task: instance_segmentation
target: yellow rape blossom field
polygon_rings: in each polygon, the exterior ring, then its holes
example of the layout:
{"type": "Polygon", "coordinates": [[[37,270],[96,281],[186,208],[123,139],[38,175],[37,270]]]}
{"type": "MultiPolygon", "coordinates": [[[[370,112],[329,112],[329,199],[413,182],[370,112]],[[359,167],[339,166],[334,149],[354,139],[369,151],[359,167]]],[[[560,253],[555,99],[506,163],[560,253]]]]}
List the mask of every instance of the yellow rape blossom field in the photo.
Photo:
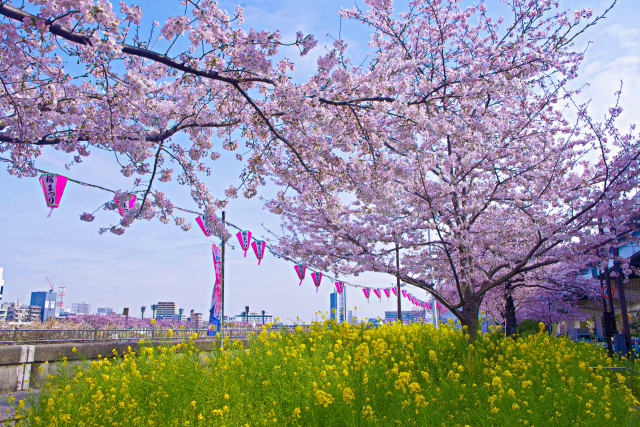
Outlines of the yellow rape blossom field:
{"type": "Polygon", "coordinates": [[[224,350],[197,351],[191,340],[171,347],[142,347],[140,351],[106,358],[75,367],[72,373],[61,370],[42,390],[39,398],[32,398],[30,410],[22,402],[18,408],[19,424],[42,426],[62,425],[83,426],[103,425],[112,426],[260,426],[264,425],[337,426],[399,425],[436,426],[588,425],[613,426],[640,425],[638,398],[629,387],[636,388],[624,371],[606,370],[601,367],[622,366],[637,367],[639,363],[609,359],[603,349],[587,343],[575,343],[563,338],[550,338],[543,332],[516,340],[505,338],[498,331],[480,336],[471,345],[463,332],[451,327],[434,328],[427,324],[386,324],[379,327],[324,322],[290,333],[277,333],[266,329],[251,339],[247,349],[242,343],[228,343],[224,350]]]}

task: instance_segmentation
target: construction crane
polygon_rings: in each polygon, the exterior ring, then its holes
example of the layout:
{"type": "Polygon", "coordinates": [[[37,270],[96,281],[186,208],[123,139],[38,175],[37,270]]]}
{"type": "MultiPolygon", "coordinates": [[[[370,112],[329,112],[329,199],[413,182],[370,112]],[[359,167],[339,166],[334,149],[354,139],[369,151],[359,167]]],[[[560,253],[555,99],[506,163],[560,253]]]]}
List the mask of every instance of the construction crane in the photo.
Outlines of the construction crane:
{"type": "Polygon", "coordinates": [[[64,298],[66,294],[65,291],[66,287],[63,281],[62,283],[59,287],[58,298],[57,303],[58,313],[61,314],[64,312],[64,298]]]}
{"type": "MultiPolygon", "coordinates": [[[[64,298],[66,294],[65,291],[66,287],[63,282],[58,288],[59,290],[57,296],[57,301],[55,301],[55,306],[53,306],[57,309],[58,315],[64,311],[64,298]]],[[[50,296],[48,300],[50,301],[49,304],[53,305],[54,302],[51,296],[55,288],[53,283],[47,276],[46,278],[50,286],[50,291],[49,289],[50,296]]]]}
{"type": "Polygon", "coordinates": [[[50,291],[49,291],[50,293],[53,292],[54,289],[54,285],[48,277],[46,277],[47,280],[50,286],[50,291]]]}

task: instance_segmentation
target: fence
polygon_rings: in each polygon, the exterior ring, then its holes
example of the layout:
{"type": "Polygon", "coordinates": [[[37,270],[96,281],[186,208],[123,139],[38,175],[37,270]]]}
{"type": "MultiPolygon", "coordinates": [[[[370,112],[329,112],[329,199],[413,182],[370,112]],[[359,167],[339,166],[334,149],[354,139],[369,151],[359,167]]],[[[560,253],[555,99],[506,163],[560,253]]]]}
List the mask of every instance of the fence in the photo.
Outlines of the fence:
{"type": "MultiPolygon", "coordinates": [[[[207,329],[202,328],[194,329],[167,329],[153,328],[131,329],[25,329],[16,328],[12,329],[0,329],[0,344],[23,344],[73,342],[95,342],[99,341],[138,340],[142,339],[149,340],[180,340],[191,337],[196,332],[199,338],[207,337],[207,329]]],[[[240,339],[245,338],[252,332],[259,332],[262,328],[250,327],[225,328],[224,335],[232,339],[240,339]]],[[[275,326],[269,330],[280,331],[292,331],[295,326],[275,326]]]]}

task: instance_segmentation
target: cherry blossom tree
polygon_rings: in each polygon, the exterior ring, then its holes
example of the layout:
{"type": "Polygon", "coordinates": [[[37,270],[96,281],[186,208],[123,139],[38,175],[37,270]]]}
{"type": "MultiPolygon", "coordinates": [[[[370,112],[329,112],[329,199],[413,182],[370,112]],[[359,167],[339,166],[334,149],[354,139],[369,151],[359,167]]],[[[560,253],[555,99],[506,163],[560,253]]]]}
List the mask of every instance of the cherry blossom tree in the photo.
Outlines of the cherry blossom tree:
{"type": "MultiPolygon", "coordinates": [[[[318,59],[318,71],[301,85],[289,78],[294,63],[278,54],[284,44],[296,45],[304,56],[315,44],[314,38],[299,33],[294,41],[283,42],[278,31],[243,30],[241,8],[229,15],[210,0],[181,0],[178,14],[144,32],[141,7],[101,0],[0,0],[0,109],[0,153],[9,163],[9,174],[33,177],[44,148],[67,153],[71,165],[98,150],[113,153],[124,175],[130,178],[139,203],[112,231],[118,235],[135,220],[156,218],[188,228],[169,198],[156,187],[158,181],[174,181],[187,187],[199,210],[212,215],[240,193],[251,198],[268,178],[283,188],[266,206],[286,221],[280,250],[317,268],[349,275],[369,271],[388,273],[428,291],[473,331],[478,325],[478,311],[485,298],[497,298],[504,286],[545,286],[541,275],[560,263],[576,266],[597,262],[608,246],[626,232],[634,205],[632,195],[637,184],[639,147],[635,128],[624,134],[615,125],[621,110],[615,104],[601,123],[594,120],[577,100],[574,82],[582,56],[572,42],[607,14],[583,10],[563,12],[554,0],[508,0],[509,19],[494,19],[483,3],[464,8],[455,0],[410,0],[406,11],[396,12],[390,0],[367,0],[368,9],[343,10],[343,16],[371,29],[371,60],[359,67],[351,63],[343,40],[318,59]],[[214,198],[203,181],[222,149],[236,151],[243,144],[247,151],[237,155],[244,165],[241,185],[228,187],[224,197],[214,198]],[[401,249],[401,269],[395,269],[395,244],[401,249]]],[[[224,233],[223,224],[215,224],[218,235],[224,233]]]]}
{"type": "Polygon", "coordinates": [[[403,281],[428,291],[472,331],[477,330],[479,309],[486,297],[504,303],[504,288],[508,285],[519,295],[526,286],[548,287],[551,268],[561,263],[575,269],[595,261],[615,238],[620,238],[634,211],[640,148],[635,128],[624,134],[614,124],[621,111],[616,102],[602,122],[594,120],[577,100],[577,72],[583,53],[575,51],[574,40],[606,15],[607,10],[594,14],[589,10],[561,11],[556,1],[508,0],[509,18],[493,19],[483,3],[464,8],[455,0],[410,1],[406,11],[394,11],[390,0],[367,0],[368,8],[343,10],[343,16],[361,23],[371,30],[372,59],[360,67],[352,64],[346,54],[346,44],[341,41],[318,61],[318,72],[295,90],[307,101],[285,105],[282,120],[286,133],[312,173],[281,145],[269,171],[283,190],[267,206],[285,220],[280,248],[318,268],[351,275],[371,271],[399,276],[403,281]],[[401,268],[397,271],[394,254],[396,243],[400,248],[401,268]],[[604,223],[612,232],[598,233],[604,223]]]}
{"type": "MultiPolygon", "coordinates": [[[[242,8],[229,15],[212,0],[175,0],[177,14],[161,24],[154,21],[149,32],[143,29],[141,7],[120,2],[117,7],[107,0],[56,0],[4,1],[0,2],[0,64],[0,153],[8,155],[9,173],[21,177],[37,174],[37,161],[43,150],[52,148],[69,155],[69,164],[78,163],[95,151],[113,152],[124,176],[131,177],[131,193],[137,194],[139,203],[121,223],[128,227],[134,219],[156,217],[167,223],[172,216],[177,224],[188,228],[183,218],[177,217],[172,201],[154,186],[159,181],[175,181],[188,187],[199,209],[211,215],[239,191],[251,198],[262,181],[259,168],[270,142],[289,146],[295,156],[295,148],[278,129],[278,111],[266,102],[279,83],[287,80],[294,63],[286,59],[274,59],[283,44],[279,31],[242,30],[242,8]],[[247,146],[237,157],[246,162],[240,185],[229,186],[224,197],[215,198],[202,181],[211,171],[211,160],[219,159],[221,150],[237,151],[241,143],[247,146]],[[179,140],[174,137],[180,133],[187,137],[179,140]]],[[[314,38],[299,34],[288,44],[297,46],[304,56],[315,44],[314,38]]],[[[113,233],[122,234],[123,227],[112,227],[113,233]]],[[[81,218],[90,222],[94,215],[86,213],[81,218]]]]}

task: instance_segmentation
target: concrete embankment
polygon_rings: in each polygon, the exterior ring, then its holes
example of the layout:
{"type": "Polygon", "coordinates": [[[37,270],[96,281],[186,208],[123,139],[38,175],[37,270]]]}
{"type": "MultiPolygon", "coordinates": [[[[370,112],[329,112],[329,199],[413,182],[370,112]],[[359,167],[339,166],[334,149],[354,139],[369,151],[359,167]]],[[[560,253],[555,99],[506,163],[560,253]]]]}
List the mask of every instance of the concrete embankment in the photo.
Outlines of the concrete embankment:
{"type": "MultiPolygon", "coordinates": [[[[64,358],[68,359],[67,365],[72,366],[86,360],[95,360],[101,357],[112,357],[114,349],[120,356],[130,348],[136,352],[140,346],[139,341],[107,341],[105,342],[68,343],[26,345],[14,345],[0,346],[0,393],[28,390],[32,388],[39,388],[48,373],[55,373],[64,358]],[[72,351],[75,346],[76,352],[72,351]]],[[[194,342],[197,347],[204,351],[211,350],[214,345],[219,345],[219,341],[212,339],[199,339],[194,342]]],[[[148,342],[144,345],[163,345],[172,344],[172,342],[148,342]]]]}

